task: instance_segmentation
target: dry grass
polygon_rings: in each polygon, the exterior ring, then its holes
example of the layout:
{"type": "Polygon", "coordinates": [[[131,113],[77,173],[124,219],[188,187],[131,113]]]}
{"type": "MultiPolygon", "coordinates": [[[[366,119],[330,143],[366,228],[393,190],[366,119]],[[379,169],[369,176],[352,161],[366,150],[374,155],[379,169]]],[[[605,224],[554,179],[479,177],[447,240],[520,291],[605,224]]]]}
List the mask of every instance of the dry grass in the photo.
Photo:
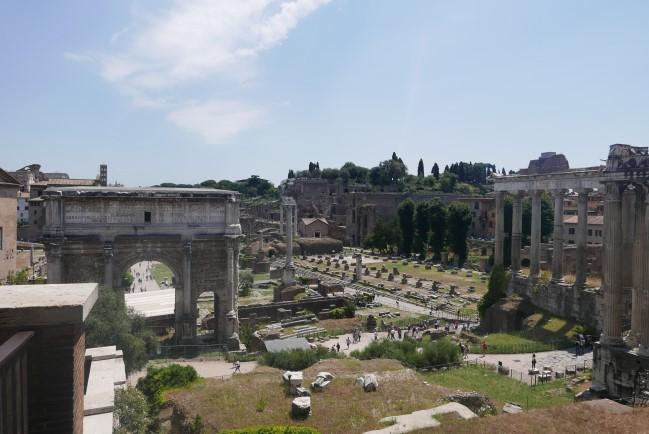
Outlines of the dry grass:
{"type": "Polygon", "coordinates": [[[470,434],[477,433],[514,433],[518,434],[535,433],[541,434],[586,433],[592,434],[607,433],[625,434],[649,432],[649,409],[636,409],[630,413],[619,414],[588,407],[583,403],[526,412],[513,415],[503,415],[463,421],[448,419],[440,427],[416,431],[412,434],[439,433],[443,432],[464,433],[470,434]]]}
{"type": "Polygon", "coordinates": [[[382,417],[402,414],[439,405],[450,390],[439,386],[425,384],[420,376],[393,360],[375,360],[361,361],[354,359],[332,359],[322,361],[304,371],[305,383],[311,382],[318,371],[329,371],[337,377],[328,389],[322,393],[314,393],[312,397],[313,415],[304,421],[293,421],[290,416],[291,397],[286,395],[281,383],[281,370],[261,366],[251,374],[238,375],[227,381],[207,379],[201,384],[169,394],[176,406],[184,408],[191,417],[199,413],[205,423],[208,432],[214,432],[220,429],[241,427],[264,424],[303,425],[314,427],[325,433],[361,433],[368,430],[382,428],[378,421],[382,417]],[[354,384],[355,378],[366,372],[378,373],[379,387],[378,392],[366,393],[354,384]]]}
{"type": "Polygon", "coordinates": [[[331,319],[326,320],[322,320],[317,323],[318,326],[323,328],[329,332],[339,332],[350,333],[356,328],[360,328],[362,324],[361,323],[361,319],[357,317],[353,318],[331,319]]]}

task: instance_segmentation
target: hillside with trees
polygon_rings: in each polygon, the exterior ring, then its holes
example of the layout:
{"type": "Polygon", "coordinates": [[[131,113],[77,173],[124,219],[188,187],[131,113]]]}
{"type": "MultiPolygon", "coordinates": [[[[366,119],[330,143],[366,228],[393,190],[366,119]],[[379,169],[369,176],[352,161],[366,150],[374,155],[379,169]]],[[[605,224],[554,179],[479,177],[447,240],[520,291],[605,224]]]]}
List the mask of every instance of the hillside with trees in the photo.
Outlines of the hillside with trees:
{"type": "Polygon", "coordinates": [[[197,184],[178,184],[165,182],[154,187],[175,188],[211,188],[236,191],[240,193],[244,199],[262,198],[269,199],[275,199],[279,198],[279,192],[273,183],[256,175],[251,175],[249,178],[237,181],[225,180],[216,181],[214,180],[207,180],[197,184]]]}
{"type": "Polygon", "coordinates": [[[376,191],[439,191],[448,193],[471,194],[483,194],[488,177],[498,172],[495,165],[490,163],[457,162],[446,166],[442,172],[438,163],[432,162],[430,174],[426,175],[426,163],[420,157],[416,175],[409,174],[408,169],[402,159],[394,151],[390,159],[379,162],[377,166],[369,168],[358,166],[352,162],[347,162],[339,168],[320,168],[319,162],[309,162],[308,170],[296,170],[290,169],[287,176],[288,180],[296,178],[325,179],[333,181],[338,180],[344,183],[366,184],[376,191]]]}

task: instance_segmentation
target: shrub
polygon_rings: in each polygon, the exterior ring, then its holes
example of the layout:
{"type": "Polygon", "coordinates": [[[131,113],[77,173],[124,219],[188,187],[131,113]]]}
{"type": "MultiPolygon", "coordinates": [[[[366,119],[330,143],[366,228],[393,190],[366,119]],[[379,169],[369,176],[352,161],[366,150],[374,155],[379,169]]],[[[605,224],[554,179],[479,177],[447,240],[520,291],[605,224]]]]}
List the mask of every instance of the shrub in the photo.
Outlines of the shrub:
{"type": "Polygon", "coordinates": [[[506,291],[508,283],[507,275],[502,265],[497,265],[493,267],[490,275],[487,292],[478,303],[478,310],[481,317],[483,318],[488,308],[506,296],[506,291]]]}
{"type": "Polygon", "coordinates": [[[350,302],[346,302],[344,308],[344,316],[347,318],[354,318],[356,313],[356,306],[355,304],[350,302]]]}
{"type": "Polygon", "coordinates": [[[373,341],[367,347],[361,351],[356,351],[352,352],[352,356],[363,360],[370,359],[383,358],[396,359],[409,366],[419,367],[426,367],[450,364],[455,363],[459,361],[459,347],[448,338],[443,338],[432,342],[427,336],[420,342],[409,338],[405,338],[401,341],[396,341],[384,339],[379,341],[373,341]]]}
{"type": "Polygon", "coordinates": [[[332,319],[341,319],[345,317],[345,312],[343,308],[335,308],[330,311],[329,316],[332,319]]]}
{"type": "Polygon", "coordinates": [[[377,325],[377,321],[375,317],[373,315],[369,315],[367,318],[366,323],[366,329],[369,331],[373,331],[375,330],[377,325]]]}
{"type": "Polygon", "coordinates": [[[312,428],[306,427],[278,426],[259,426],[257,427],[253,427],[238,429],[229,429],[220,431],[221,434],[320,434],[320,431],[312,428]]]}
{"type": "Polygon", "coordinates": [[[268,352],[263,354],[260,359],[260,362],[268,366],[274,367],[279,369],[295,371],[302,370],[316,363],[321,359],[338,358],[344,357],[344,355],[337,352],[333,352],[322,346],[317,346],[316,349],[303,350],[301,349],[288,350],[277,352],[268,352]]]}
{"type": "Polygon", "coordinates": [[[147,375],[139,379],[137,385],[137,389],[141,391],[147,399],[153,411],[158,411],[162,406],[164,402],[162,392],[169,389],[187,386],[198,379],[198,375],[195,369],[190,366],[183,366],[176,364],[172,364],[161,368],[151,367],[147,370],[147,375]]]}
{"type": "Polygon", "coordinates": [[[146,434],[150,421],[148,417],[149,407],[145,397],[137,388],[131,387],[124,389],[117,389],[115,392],[114,411],[116,418],[119,423],[119,427],[114,429],[114,434],[146,434]]]}
{"type": "Polygon", "coordinates": [[[250,295],[252,286],[253,286],[254,278],[253,274],[249,271],[241,271],[239,274],[239,292],[241,296],[245,297],[250,295]]]}

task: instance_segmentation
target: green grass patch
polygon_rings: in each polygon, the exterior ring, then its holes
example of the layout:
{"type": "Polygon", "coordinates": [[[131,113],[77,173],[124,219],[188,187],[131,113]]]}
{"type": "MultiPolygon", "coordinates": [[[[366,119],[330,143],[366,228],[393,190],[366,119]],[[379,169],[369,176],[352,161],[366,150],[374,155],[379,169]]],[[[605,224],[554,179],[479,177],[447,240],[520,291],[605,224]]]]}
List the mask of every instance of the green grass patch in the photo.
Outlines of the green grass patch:
{"type": "Polygon", "coordinates": [[[515,402],[525,409],[543,408],[571,403],[574,397],[572,393],[566,392],[562,380],[554,381],[532,387],[522,382],[496,373],[494,369],[475,366],[470,366],[432,373],[423,374],[429,382],[447,387],[480,392],[486,394],[500,409],[506,402],[515,402]]]}
{"type": "Polygon", "coordinates": [[[270,278],[270,273],[253,273],[253,277],[254,281],[269,280],[270,278]]]}
{"type": "MultiPolygon", "coordinates": [[[[530,315],[523,320],[523,329],[517,332],[507,333],[498,333],[486,335],[486,339],[488,347],[487,354],[506,354],[547,351],[572,347],[578,333],[585,333],[584,327],[576,322],[554,316],[546,312],[537,312],[530,315]]],[[[470,345],[470,352],[481,353],[480,343],[470,345]]]]}
{"type": "Polygon", "coordinates": [[[169,267],[164,264],[160,263],[155,263],[151,268],[151,273],[154,280],[160,285],[166,280],[170,286],[172,283],[173,277],[173,273],[169,267]]]}

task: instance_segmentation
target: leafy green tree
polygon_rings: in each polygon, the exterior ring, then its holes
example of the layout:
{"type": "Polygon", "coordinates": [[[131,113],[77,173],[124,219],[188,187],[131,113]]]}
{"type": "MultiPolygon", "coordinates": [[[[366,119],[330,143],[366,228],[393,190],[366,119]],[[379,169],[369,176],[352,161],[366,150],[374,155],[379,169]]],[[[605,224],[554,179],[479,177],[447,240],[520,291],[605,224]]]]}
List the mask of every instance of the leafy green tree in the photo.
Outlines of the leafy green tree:
{"type": "Polygon", "coordinates": [[[149,425],[151,422],[149,416],[149,406],[145,397],[137,388],[129,386],[125,389],[116,389],[115,393],[114,408],[114,413],[120,426],[113,429],[113,434],[147,434],[149,425]]]}
{"type": "Polygon", "coordinates": [[[503,266],[501,265],[495,265],[491,270],[487,291],[479,302],[477,307],[481,317],[483,318],[488,308],[501,299],[506,296],[508,281],[507,275],[503,266]]]}
{"type": "Polygon", "coordinates": [[[444,248],[447,235],[447,207],[438,199],[434,199],[429,203],[430,227],[431,230],[429,243],[433,251],[433,255],[434,259],[439,260],[441,257],[441,253],[444,248]]]}
{"type": "Polygon", "coordinates": [[[424,177],[424,166],[423,159],[420,158],[418,165],[417,176],[421,178],[424,177]]]}
{"type": "Polygon", "coordinates": [[[392,250],[398,243],[398,235],[397,226],[394,221],[387,221],[379,220],[363,242],[364,248],[377,249],[382,253],[386,253],[392,250]]]}
{"type": "Polygon", "coordinates": [[[448,208],[448,245],[450,249],[457,257],[458,266],[462,267],[468,256],[468,252],[467,239],[472,221],[472,217],[471,212],[467,205],[459,202],[453,202],[448,208]]]}
{"type": "Polygon", "coordinates": [[[449,172],[445,172],[440,179],[440,189],[444,192],[450,193],[454,191],[457,184],[458,178],[454,173],[449,172]]]}
{"type": "Polygon", "coordinates": [[[438,180],[440,176],[440,173],[438,164],[435,162],[432,168],[431,174],[433,175],[436,180],[438,180]]]}
{"type": "MultiPolygon", "coordinates": [[[[543,194],[541,197],[541,235],[544,240],[547,240],[553,231],[553,222],[554,218],[552,200],[549,194],[543,194]]],[[[525,238],[525,244],[529,243],[529,239],[531,232],[531,219],[532,213],[531,198],[527,197],[522,204],[522,231],[525,238]]]]}
{"type": "Polygon", "coordinates": [[[411,254],[414,240],[414,223],[415,203],[410,199],[405,199],[400,205],[398,209],[398,217],[401,240],[401,252],[408,256],[411,254]]]}
{"type": "Polygon", "coordinates": [[[430,219],[429,204],[426,202],[420,202],[416,204],[415,211],[415,230],[413,246],[414,252],[418,254],[425,254],[427,247],[429,238],[430,226],[430,219]]]}
{"type": "Polygon", "coordinates": [[[156,348],[157,342],[152,332],[145,328],[145,321],[143,317],[132,310],[127,311],[122,292],[111,288],[101,287],[99,291],[99,297],[86,321],[86,332],[85,339],[87,348],[102,346],[115,345],[123,351],[126,370],[129,373],[143,368],[147,363],[149,354],[156,348]]]}

